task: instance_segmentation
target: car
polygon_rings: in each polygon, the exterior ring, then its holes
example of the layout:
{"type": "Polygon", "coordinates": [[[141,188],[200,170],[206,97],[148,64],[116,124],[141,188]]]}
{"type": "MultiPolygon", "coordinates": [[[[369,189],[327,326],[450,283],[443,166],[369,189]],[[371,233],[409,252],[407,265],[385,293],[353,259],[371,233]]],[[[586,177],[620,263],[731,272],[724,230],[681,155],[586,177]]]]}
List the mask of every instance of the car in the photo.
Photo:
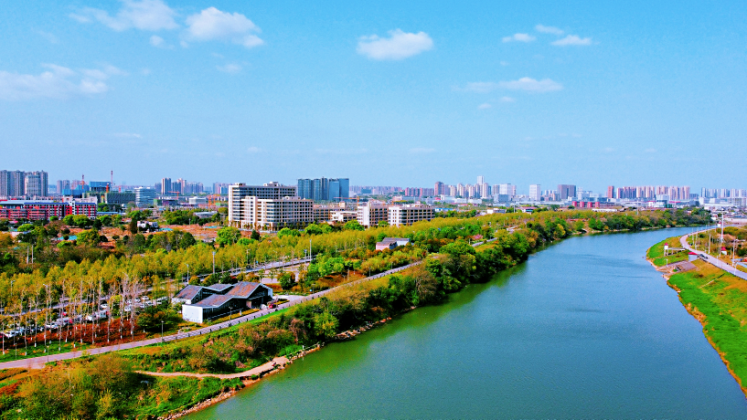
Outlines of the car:
{"type": "Polygon", "coordinates": [[[9,339],[14,337],[17,335],[14,330],[10,330],[2,333],[2,334],[4,337],[9,339]]]}
{"type": "Polygon", "coordinates": [[[106,303],[104,303],[100,305],[100,309],[101,309],[105,310],[109,308],[108,304],[106,303]]]}
{"type": "Polygon", "coordinates": [[[48,330],[57,330],[59,327],[60,326],[54,323],[46,323],[44,327],[48,330]]]}
{"type": "Polygon", "coordinates": [[[124,312],[131,312],[131,307],[132,306],[128,305],[124,307],[124,312]]]}

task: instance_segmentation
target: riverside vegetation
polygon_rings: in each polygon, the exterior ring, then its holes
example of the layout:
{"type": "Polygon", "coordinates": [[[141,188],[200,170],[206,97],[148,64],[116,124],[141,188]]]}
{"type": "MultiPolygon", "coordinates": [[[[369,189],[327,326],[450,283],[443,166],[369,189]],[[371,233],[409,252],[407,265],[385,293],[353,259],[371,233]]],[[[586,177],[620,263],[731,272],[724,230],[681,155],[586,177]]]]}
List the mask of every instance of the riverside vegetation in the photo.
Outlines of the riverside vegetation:
{"type": "MultiPolygon", "coordinates": [[[[631,213],[608,215],[575,210],[556,212],[542,212],[532,215],[519,214],[495,215],[466,219],[453,218],[436,220],[401,228],[383,228],[347,232],[364,245],[382,233],[393,236],[407,236],[414,240],[407,255],[423,255],[424,262],[403,272],[350,287],[340,288],[322,298],[280,311],[270,316],[203,336],[157,346],[125,351],[112,355],[85,358],[49,367],[0,388],[0,419],[35,418],[114,418],[162,416],[188,408],[227,389],[242,386],[238,380],[146,377],[136,371],[232,373],[247,370],[279,355],[290,355],[305,347],[330,340],[340,332],[395,316],[414,307],[442,302],[469,284],[487,281],[500,271],[522,262],[533,252],[573,234],[589,233],[593,222],[595,231],[635,231],[640,229],[706,223],[707,213],[660,211],[638,215],[631,213]],[[467,241],[496,238],[476,248],[467,241]],[[513,232],[503,229],[510,226],[513,232]]],[[[319,235],[318,242],[331,244],[340,233],[319,235]]],[[[282,239],[293,238],[304,240],[303,236],[289,235],[282,239]]]]}
{"type": "Polygon", "coordinates": [[[703,331],[708,340],[719,354],[729,370],[747,396],[747,341],[747,282],[699,259],[693,262],[695,270],[671,275],[668,279],[668,284],[678,292],[680,300],[685,307],[703,326],[703,331]]]}

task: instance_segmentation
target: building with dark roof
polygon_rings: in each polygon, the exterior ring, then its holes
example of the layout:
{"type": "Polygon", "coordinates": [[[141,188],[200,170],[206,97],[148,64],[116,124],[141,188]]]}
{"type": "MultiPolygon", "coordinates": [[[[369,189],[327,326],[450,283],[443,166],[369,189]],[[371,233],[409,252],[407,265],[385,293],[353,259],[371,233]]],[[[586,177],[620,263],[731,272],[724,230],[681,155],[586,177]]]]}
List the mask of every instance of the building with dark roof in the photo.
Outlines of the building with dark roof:
{"type": "Polygon", "coordinates": [[[210,286],[199,286],[191,285],[186,287],[174,298],[172,302],[182,303],[182,318],[188,321],[202,323],[207,320],[214,319],[235,311],[255,308],[259,308],[273,300],[273,290],[261,283],[247,282],[240,282],[233,285],[227,284],[217,284],[210,286]]]}

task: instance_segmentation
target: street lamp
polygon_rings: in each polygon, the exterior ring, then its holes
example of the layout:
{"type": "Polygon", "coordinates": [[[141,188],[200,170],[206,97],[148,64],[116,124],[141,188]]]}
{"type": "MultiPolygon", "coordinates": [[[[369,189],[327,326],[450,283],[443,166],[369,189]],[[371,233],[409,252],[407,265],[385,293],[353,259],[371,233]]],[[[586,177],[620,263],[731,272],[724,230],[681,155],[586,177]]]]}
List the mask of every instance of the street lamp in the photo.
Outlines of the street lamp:
{"type": "Polygon", "coordinates": [[[213,262],[213,276],[215,273],[215,256],[216,252],[214,251],[212,252],[213,262]]]}
{"type": "Polygon", "coordinates": [[[163,343],[164,325],[164,321],[162,318],[161,322],[162,326],[161,331],[162,329],[161,333],[162,343],[163,343]]]}

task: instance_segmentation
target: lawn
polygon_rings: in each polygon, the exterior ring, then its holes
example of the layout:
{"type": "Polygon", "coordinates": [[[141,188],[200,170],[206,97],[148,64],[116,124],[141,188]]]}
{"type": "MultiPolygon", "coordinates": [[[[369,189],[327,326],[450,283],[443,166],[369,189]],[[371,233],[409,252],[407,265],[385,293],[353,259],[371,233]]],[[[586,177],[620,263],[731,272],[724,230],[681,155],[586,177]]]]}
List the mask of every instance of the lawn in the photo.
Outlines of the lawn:
{"type": "Polygon", "coordinates": [[[744,392],[747,384],[747,337],[747,282],[697,259],[694,263],[698,269],[692,271],[674,275],[668,281],[671,286],[679,290],[680,300],[696,318],[701,320],[704,332],[725,361],[730,370],[740,383],[744,392]]]}
{"type": "Polygon", "coordinates": [[[674,237],[668,238],[652,246],[647,252],[648,259],[652,261],[655,266],[659,267],[678,262],[688,260],[688,251],[682,251],[675,254],[665,255],[664,246],[668,244],[670,248],[681,248],[680,237],[674,237]]]}

